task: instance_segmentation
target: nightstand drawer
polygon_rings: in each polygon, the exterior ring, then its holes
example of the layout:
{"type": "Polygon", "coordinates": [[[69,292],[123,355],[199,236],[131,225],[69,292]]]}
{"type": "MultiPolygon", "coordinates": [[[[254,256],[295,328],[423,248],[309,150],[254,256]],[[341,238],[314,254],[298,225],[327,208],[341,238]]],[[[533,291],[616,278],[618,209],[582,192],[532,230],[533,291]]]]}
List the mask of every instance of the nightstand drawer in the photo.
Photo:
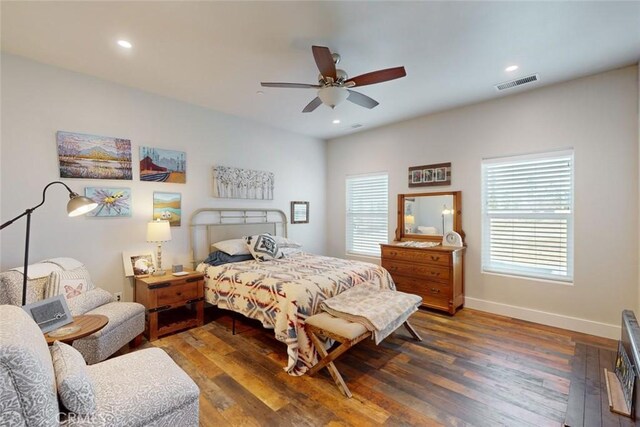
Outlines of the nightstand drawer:
{"type": "Polygon", "coordinates": [[[435,250],[429,251],[424,249],[418,250],[408,248],[400,247],[382,246],[382,255],[384,259],[397,260],[420,263],[435,264],[448,267],[451,263],[450,254],[445,252],[433,251],[435,250]]]}
{"type": "Polygon", "coordinates": [[[195,299],[199,297],[199,284],[196,282],[192,283],[186,283],[178,285],[174,285],[156,290],[157,302],[157,306],[170,305],[178,303],[183,303],[189,300],[195,299]]]}

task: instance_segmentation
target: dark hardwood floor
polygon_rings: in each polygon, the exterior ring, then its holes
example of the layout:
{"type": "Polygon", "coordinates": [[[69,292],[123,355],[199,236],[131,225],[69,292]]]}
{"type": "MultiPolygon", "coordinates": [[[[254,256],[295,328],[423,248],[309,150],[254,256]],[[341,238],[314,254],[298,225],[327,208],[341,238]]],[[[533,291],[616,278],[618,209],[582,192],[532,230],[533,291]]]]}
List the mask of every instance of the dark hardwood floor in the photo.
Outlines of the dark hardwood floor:
{"type": "MultiPolygon", "coordinates": [[[[210,312],[211,321],[202,327],[176,334],[144,345],[162,347],[194,379],[201,389],[200,410],[201,425],[269,425],[278,426],[355,425],[540,426],[561,426],[566,419],[575,351],[614,350],[617,343],[613,341],[472,310],[464,309],[453,317],[420,310],[410,320],[423,338],[422,342],[413,341],[402,327],[378,346],[369,341],[361,342],[336,362],[354,396],[351,400],[344,398],[326,371],[315,377],[293,377],[285,374],[286,347],[275,339],[272,332],[246,320],[238,324],[238,335],[231,335],[231,317],[217,310],[210,312]]],[[[582,425],[615,425],[602,413],[608,409],[599,396],[587,400],[582,425]],[[590,406],[600,406],[600,413],[590,406]]],[[[599,378],[594,362],[608,363],[607,357],[591,353],[589,366],[599,378]]],[[[594,384],[588,383],[586,387],[593,391],[594,384]]]]}

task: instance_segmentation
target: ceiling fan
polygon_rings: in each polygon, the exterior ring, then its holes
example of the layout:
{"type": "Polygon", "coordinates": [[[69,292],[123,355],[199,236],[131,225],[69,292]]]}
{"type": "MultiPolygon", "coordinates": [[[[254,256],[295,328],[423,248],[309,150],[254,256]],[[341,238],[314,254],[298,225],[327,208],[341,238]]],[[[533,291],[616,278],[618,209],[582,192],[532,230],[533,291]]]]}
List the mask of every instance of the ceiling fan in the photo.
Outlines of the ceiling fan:
{"type": "Polygon", "coordinates": [[[311,101],[301,112],[305,113],[312,112],[322,103],[334,108],[346,99],[358,105],[371,109],[380,104],[373,99],[361,93],[351,90],[351,88],[379,83],[407,76],[403,66],[375,71],[350,78],[344,70],[336,69],[336,65],[340,62],[340,55],[336,53],[331,53],[329,48],[321,46],[312,46],[312,50],[315,61],[320,73],[317,84],[261,82],[262,87],[318,89],[318,96],[311,101]]]}

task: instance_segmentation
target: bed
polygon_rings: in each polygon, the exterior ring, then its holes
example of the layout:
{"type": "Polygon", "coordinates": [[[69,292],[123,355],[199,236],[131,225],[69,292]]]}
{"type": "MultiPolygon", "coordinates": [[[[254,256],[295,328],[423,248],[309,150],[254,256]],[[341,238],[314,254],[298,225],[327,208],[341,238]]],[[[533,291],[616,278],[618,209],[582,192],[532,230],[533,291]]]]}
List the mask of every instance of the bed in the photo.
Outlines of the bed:
{"type": "MultiPolygon", "coordinates": [[[[379,265],[316,255],[301,252],[282,258],[264,262],[252,260],[213,266],[199,263],[197,269],[205,273],[205,297],[207,302],[220,308],[234,311],[261,322],[265,328],[273,329],[276,338],[287,345],[288,361],[285,370],[292,375],[302,375],[317,362],[317,354],[304,328],[306,318],[320,311],[320,304],[323,300],[336,295],[351,287],[364,283],[374,283],[381,288],[396,289],[388,272],[379,265]]],[[[283,212],[274,210],[202,209],[193,214],[190,224],[194,259],[203,259],[202,255],[216,241],[256,234],[267,233],[286,237],[286,217],[283,212]]]]}

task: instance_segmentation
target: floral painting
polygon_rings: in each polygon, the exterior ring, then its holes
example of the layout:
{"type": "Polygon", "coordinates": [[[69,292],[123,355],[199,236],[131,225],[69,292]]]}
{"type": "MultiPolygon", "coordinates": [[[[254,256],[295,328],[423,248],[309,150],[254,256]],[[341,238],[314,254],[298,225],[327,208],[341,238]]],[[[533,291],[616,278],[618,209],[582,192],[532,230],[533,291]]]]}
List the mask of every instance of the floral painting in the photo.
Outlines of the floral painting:
{"type": "Polygon", "coordinates": [[[214,197],[224,198],[245,199],[253,199],[272,200],[274,191],[274,174],[270,172],[237,168],[233,167],[215,166],[213,170],[214,197]]]}
{"type": "Polygon", "coordinates": [[[87,216],[102,217],[131,217],[131,190],[128,188],[91,187],[85,187],[85,196],[91,199],[97,203],[98,207],[87,214],[87,216]]]}
{"type": "Polygon", "coordinates": [[[140,179],[143,181],[149,181],[175,183],[186,183],[186,153],[184,152],[148,147],[140,147],[140,179]]]}
{"type": "Polygon", "coordinates": [[[125,139],[59,131],[57,131],[57,147],[59,163],[60,178],[69,178],[132,180],[131,151],[131,140],[125,139]]]}
{"type": "Polygon", "coordinates": [[[153,199],[153,220],[159,219],[169,221],[170,226],[181,226],[181,193],[154,192],[153,199]]]}

